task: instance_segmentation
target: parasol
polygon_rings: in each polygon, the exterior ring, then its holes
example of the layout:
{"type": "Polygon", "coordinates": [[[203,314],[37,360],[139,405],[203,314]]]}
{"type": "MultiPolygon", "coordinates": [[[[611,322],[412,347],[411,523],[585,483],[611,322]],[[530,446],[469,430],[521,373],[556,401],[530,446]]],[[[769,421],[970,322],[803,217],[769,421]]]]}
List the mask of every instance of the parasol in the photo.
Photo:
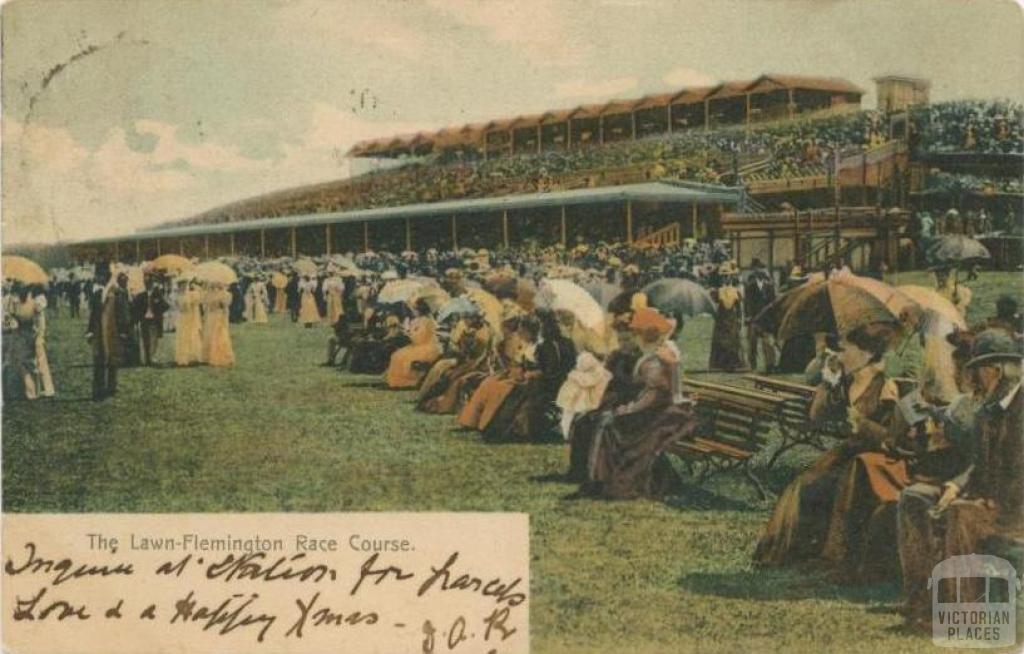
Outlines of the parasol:
{"type": "Polygon", "coordinates": [[[480,307],[465,296],[461,296],[449,300],[439,311],[437,317],[438,323],[443,322],[453,315],[459,314],[462,315],[473,315],[482,313],[480,307]]]}
{"type": "Polygon", "coordinates": [[[385,304],[390,304],[400,302],[408,302],[424,287],[423,283],[415,280],[407,279],[399,279],[390,281],[384,285],[378,294],[377,298],[377,302],[385,304]]]}
{"type": "Polygon", "coordinates": [[[40,284],[45,285],[49,282],[49,277],[44,269],[32,260],[20,256],[10,255],[3,255],[1,263],[3,279],[7,280],[18,281],[27,284],[40,284]]]}
{"type": "Polygon", "coordinates": [[[270,279],[271,285],[278,289],[282,289],[286,287],[288,283],[288,279],[286,275],[280,272],[275,272],[271,274],[270,279]]]}
{"type": "Polygon", "coordinates": [[[583,326],[596,332],[603,333],[605,325],[604,311],[594,298],[587,291],[577,284],[571,281],[563,279],[543,279],[535,299],[535,303],[538,307],[549,309],[553,311],[565,311],[574,315],[583,326]]]}
{"type": "Polygon", "coordinates": [[[503,311],[501,302],[493,295],[479,288],[470,288],[462,297],[466,297],[478,307],[493,330],[495,334],[500,334],[503,311]]]}
{"type": "Polygon", "coordinates": [[[657,280],[644,287],[642,291],[648,297],[648,305],[659,310],[665,315],[686,317],[702,314],[715,315],[715,306],[706,290],[692,280],[676,278],[657,280]]]}
{"type": "Polygon", "coordinates": [[[191,270],[191,274],[197,279],[209,282],[227,285],[237,282],[237,276],[234,270],[225,264],[214,261],[207,261],[196,266],[191,270]]]}
{"type": "Polygon", "coordinates": [[[446,305],[451,299],[450,294],[439,286],[435,284],[426,284],[420,288],[410,300],[409,304],[413,306],[420,300],[424,300],[428,305],[433,313],[437,311],[442,307],[446,305]]]}
{"type": "Polygon", "coordinates": [[[193,265],[190,260],[182,256],[174,254],[166,254],[158,257],[148,264],[148,269],[154,271],[159,271],[171,274],[178,273],[190,269],[193,265]]]}
{"type": "MultiPolygon", "coordinates": [[[[936,290],[922,286],[910,285],[897,286],[898,290],[920,306],[927,314],[931,314],[936,318],[948,320],[952,326],[966,331],[967,325],[962,315],[952,302],[936,290]]],[[[932,325],[925,325],[927,331],[932,325]]],[[[937,322],[929,319],[928,323],[937,322]]]]}
{"type": "Polygon", "coordinates": [[[898,323],[903,310],[917,306],[911,299],[890,285],[876,280],[851,274],[819,281],[806,283],[783,294],[765,308],[754,320],[764,330],[774,332],[781,343],[795,336],[819,333],[836,333],[844,335],[857,328],[873,323],[898,323]]]}
{"type": "Polygon", "coordinates": [[[292,265],[293,269],[301,275],[306,276],[316,276],[318,271],[317,264],[310,259],[304,258],[294,262],[292,265]]]}
{"type": "Polygon", "coordinates": [[[990,259],[991,255],[987,248],[977,240],[961,234],[950,234],[939,237],[928,247],[926,255],[928,261],[934,264],[954,264],[966,262],[973,262],[990,259]]]}

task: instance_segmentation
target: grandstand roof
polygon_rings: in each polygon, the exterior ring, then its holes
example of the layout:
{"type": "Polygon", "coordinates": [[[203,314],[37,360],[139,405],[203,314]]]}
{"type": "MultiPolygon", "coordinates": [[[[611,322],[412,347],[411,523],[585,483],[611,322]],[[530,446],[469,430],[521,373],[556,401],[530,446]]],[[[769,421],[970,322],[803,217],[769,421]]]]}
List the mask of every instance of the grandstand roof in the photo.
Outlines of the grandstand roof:
{"type": "Polygon", "coordinates": [[[864,90],[845,79],[832,77],[812,77],[789,75],[764,74],[749,84],[745,91],[750,92],[773,85],[782,88],[817,90],[836,93],[849,93],[864,94],[864,90]]]}
{"type": "MultiPolygon", "coordinates": [[[[525,115],[496,119],[472,126],[474,131],[503,131],[515,127],[521,127],[577,119],[592,119],[600,116],[679,104],[697,103],[704,100],[737,97],[751,92],[768,91],[777,88],[789,88],[848,94],[864,94],[863,90],[850,82],[840,78],[769,74],[764,74],[755,79],[742,81],[728,81],[713,86],[686,88],[670,92],[649,95],[634,99],[619,99],[571,108],[551,110],[535,115],[525,115]]],[[[349,151],[349,156],[360,156],[385,153],[396,145],[396,139],[369,139],[356,143],[349,151]]],[[[452,126],[431,134],[425,133],[427,141],[442,146],[450,144],[447,140],[450,132],[464,133],[468,126],[452,126]]],[[[398,148],[408,144],[408,140],[397,140],[398,148]]]]}
{"type": "Polygon", "coordinates": [[[741,198],[741,191],[735,188],[717,185],[664,180],[655,182],[541,193],[519,194],[496,197],[413,204],[401,206],[292,216],[138,231],[120,238],[108,237],[80,241],[80,245],[108,243],[116,241],[185,237],[235,232],[395,219],[471,213],[483,213],[551,207],[614,203],[630,201],[647,202],[670,202],[688,204],[738,204],[741,198]]]}

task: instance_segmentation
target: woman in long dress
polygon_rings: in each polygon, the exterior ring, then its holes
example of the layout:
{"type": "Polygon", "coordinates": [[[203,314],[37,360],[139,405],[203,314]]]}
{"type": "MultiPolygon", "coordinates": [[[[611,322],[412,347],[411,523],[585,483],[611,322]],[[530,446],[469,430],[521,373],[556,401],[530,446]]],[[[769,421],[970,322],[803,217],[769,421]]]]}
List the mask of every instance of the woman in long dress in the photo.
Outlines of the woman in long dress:
{"type": "Polygon", "coordinates": [[[408,332],[411,343],[395,351],[391,356],[390,363],[385,374],[385,381],[389,388],[396,389],[413,388],[419,385],[430,366],[442,356],[436,333],[436,325],[432,317],[429,305],[423,299],[416,303],[417,316],[410,325],[408,332]]]}
{"type": "Polygon", "coordinates": [[[203,299],[203,309],[205,313],[203,361],[213,367],[224,367],[234,365],[235,359],[229,329],[229,312],[232,299],[231,294],[225,289],[223,284],[213,283],[203,299]]]}
{"type": "Polygon", "coordinates": [[[21,383],[21,389],[26,399],[35,400],[38,396],[35,374],[35,346],[36,336],[35,331],[36,305],[27,288],[16,283],[9,298],[5,298],[5,321],[9,321],[13,329],[6,332],[4,337],[6,354],[10,358],[5,363],[21,383]]]}
{"type": "Polygon", "coordinates": [[[506,320],[502,326],[504,334],[501,345],[501,368],[482,380],[458,414],[457,421],[460,426],[470,429],[485,430],[498,412],[504,402],[513,391],[517,382],[522,379],[527,368],[534,364],[534,352],[535,344],[530,337],[539,331],[535,321],[528,317],[506,320]]]}
{"type": "Polygon", "coordinates": [[[639,340],[642,353],[634,368],[635,390],[625,402],[603,413],[598,423],[588,458],[587,479],[581,486],[579,493],[607,498],[628,499],[642,496],[655,497],[662,495],[673,474],[671,466],[665,457],[666,448],[675,441],[694,437],[699,423],[689,404],[676,402],[679,396],[677,366],[679,361],[663,345],[673,332],[675,324],[654,309],[644,308],[634,312],[630,325],[639,340]]]}
{"type": "Polygon", "coordinates": [[[320,316],[315,297],[317,282],[307,275],[298,283],[298,288],[300,295],[300,300],[298,321],[308,328],[320,321],[320,316]]]}
{"type": "Polygon", "coordinates": [[[250,283],[246,292],[246,310],[245,317],[247,322],[255,324],[267,324],[268,320],[267,309],[268,300],[267,295],[267,288],[265,282],[260,278],[256,278],[250,283]]]}
{"type": "Polygon", "coordinates": [[[716,312],[713,330],[709,368],[715,370],[734,371],[745,367],[743,357],[740,331],[742,322],[742,301],[738,290],[730,281],[711,293],[716,305],[716,312]]]}
{"type": "Polygon", "coordinates": [[[187,366],[201,361],[203,344],[202,329],[202,321],[200,313],[201,297],[200,292],[194,282],[190,283],[179,279],[176,300],[178,316],[175,334],[175,363],[179,366],[187,366]]]}
{"type": "Polygon", "coordinates": [[[889,460],[884,454],[908,430],[896,405],[899,399],[896,384],[885,376],[881,360],[887,345],[885,338],[867,328],[861,328],[849,334],[842,342],[837,361],[822,370],[823,380],[816,392],[810,411],[811,421],[846,420],[850,434],[842,443],[825,453],[789,484],[779,499],[768,522],[763,530],[754,555],[755,562],[768,565],[784,565],[804,561],[843,558],[846,545],[836,540],[849,541],[853,536],[829,532],[845,528],[853,499],[842,488],[857,477],[876,480],[878,503],[894,500],[908,481],[906,469],[902,461],[889,460]]]}
{"type": "Polygon", "coordinates": [[[452,333],[451,346],[454,351],[453,356],[442,370],[437,370],[442,361],[437,362],[421,386],[419,401],[417,407],[421,411],[440,414],[457,412],[474,380],[482,379],[486,374],[486,366],[491,350],[493,333],[481,314],[468,316],[457,324],[452,333]]]}
{"type": "Polygon", "coordinates": [[[55,389],[48,361],[48,355],[46,349],[47,317],[46,315],[47,301],[43,288],[40,286],[35,288],[35,338],[34,342],[35,360],[35,367],[38,381],[37,388],[41,397],[55,397],[55,389]]]}
{"type": "Polygon", "coordinates": [[[343,301],[344,283],[340,277],[333,276],[324,281],[323,288],[325,296],[326,306],[325,319],[329,325],[334,325],[344,313],[343,301]]]}

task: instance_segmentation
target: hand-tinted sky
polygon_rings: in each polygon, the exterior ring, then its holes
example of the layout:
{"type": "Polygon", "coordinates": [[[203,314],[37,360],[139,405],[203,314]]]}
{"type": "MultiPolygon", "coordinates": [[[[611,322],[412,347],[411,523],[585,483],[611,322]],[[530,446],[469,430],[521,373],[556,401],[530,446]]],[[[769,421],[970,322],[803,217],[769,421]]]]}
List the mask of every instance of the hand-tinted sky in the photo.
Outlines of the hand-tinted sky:
{"type": "Polygon", "coordinates": [[[870,91],[864,106],[874,104],[872,77],[891,72],[932,79],[934,99],[1024,96],[1024,32],[1020,9],[1010,0],[800,0],[519,0],[504,2],[465,0],[326,0],[287,2],[274,0],[17,0],[3,7],[3,128],[4,238],[9,242],[48,241],[123,233],[257,193],[348,175],[343,153],[357,140],[502,116],[772,72],[846,77],[870,91]]]}

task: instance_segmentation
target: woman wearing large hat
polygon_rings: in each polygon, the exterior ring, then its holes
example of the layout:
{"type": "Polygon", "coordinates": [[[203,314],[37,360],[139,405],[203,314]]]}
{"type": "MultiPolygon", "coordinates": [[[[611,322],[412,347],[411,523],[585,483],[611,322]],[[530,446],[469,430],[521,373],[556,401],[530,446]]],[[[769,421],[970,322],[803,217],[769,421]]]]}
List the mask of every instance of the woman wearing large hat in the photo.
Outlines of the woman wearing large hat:
{"type": "Polygon", "coordinates": [[[581,488],[582,493],[612,498],[656,497],[664,493],[672,477],[672,468],[663,457],[666,449],[674,441],[691,437],[697,426],[697,420],[687,404],[676,404],[677,397],[675,363],[664,356],[663,344],[673,331],[674,323],[655,309],[641,307],[633,315],[629,326],[639,342],[642,354],[635,367],[633,377],[638,391],[625,402],[607,412],[599,425],[591,450],[587,481],[581,488]]]}

